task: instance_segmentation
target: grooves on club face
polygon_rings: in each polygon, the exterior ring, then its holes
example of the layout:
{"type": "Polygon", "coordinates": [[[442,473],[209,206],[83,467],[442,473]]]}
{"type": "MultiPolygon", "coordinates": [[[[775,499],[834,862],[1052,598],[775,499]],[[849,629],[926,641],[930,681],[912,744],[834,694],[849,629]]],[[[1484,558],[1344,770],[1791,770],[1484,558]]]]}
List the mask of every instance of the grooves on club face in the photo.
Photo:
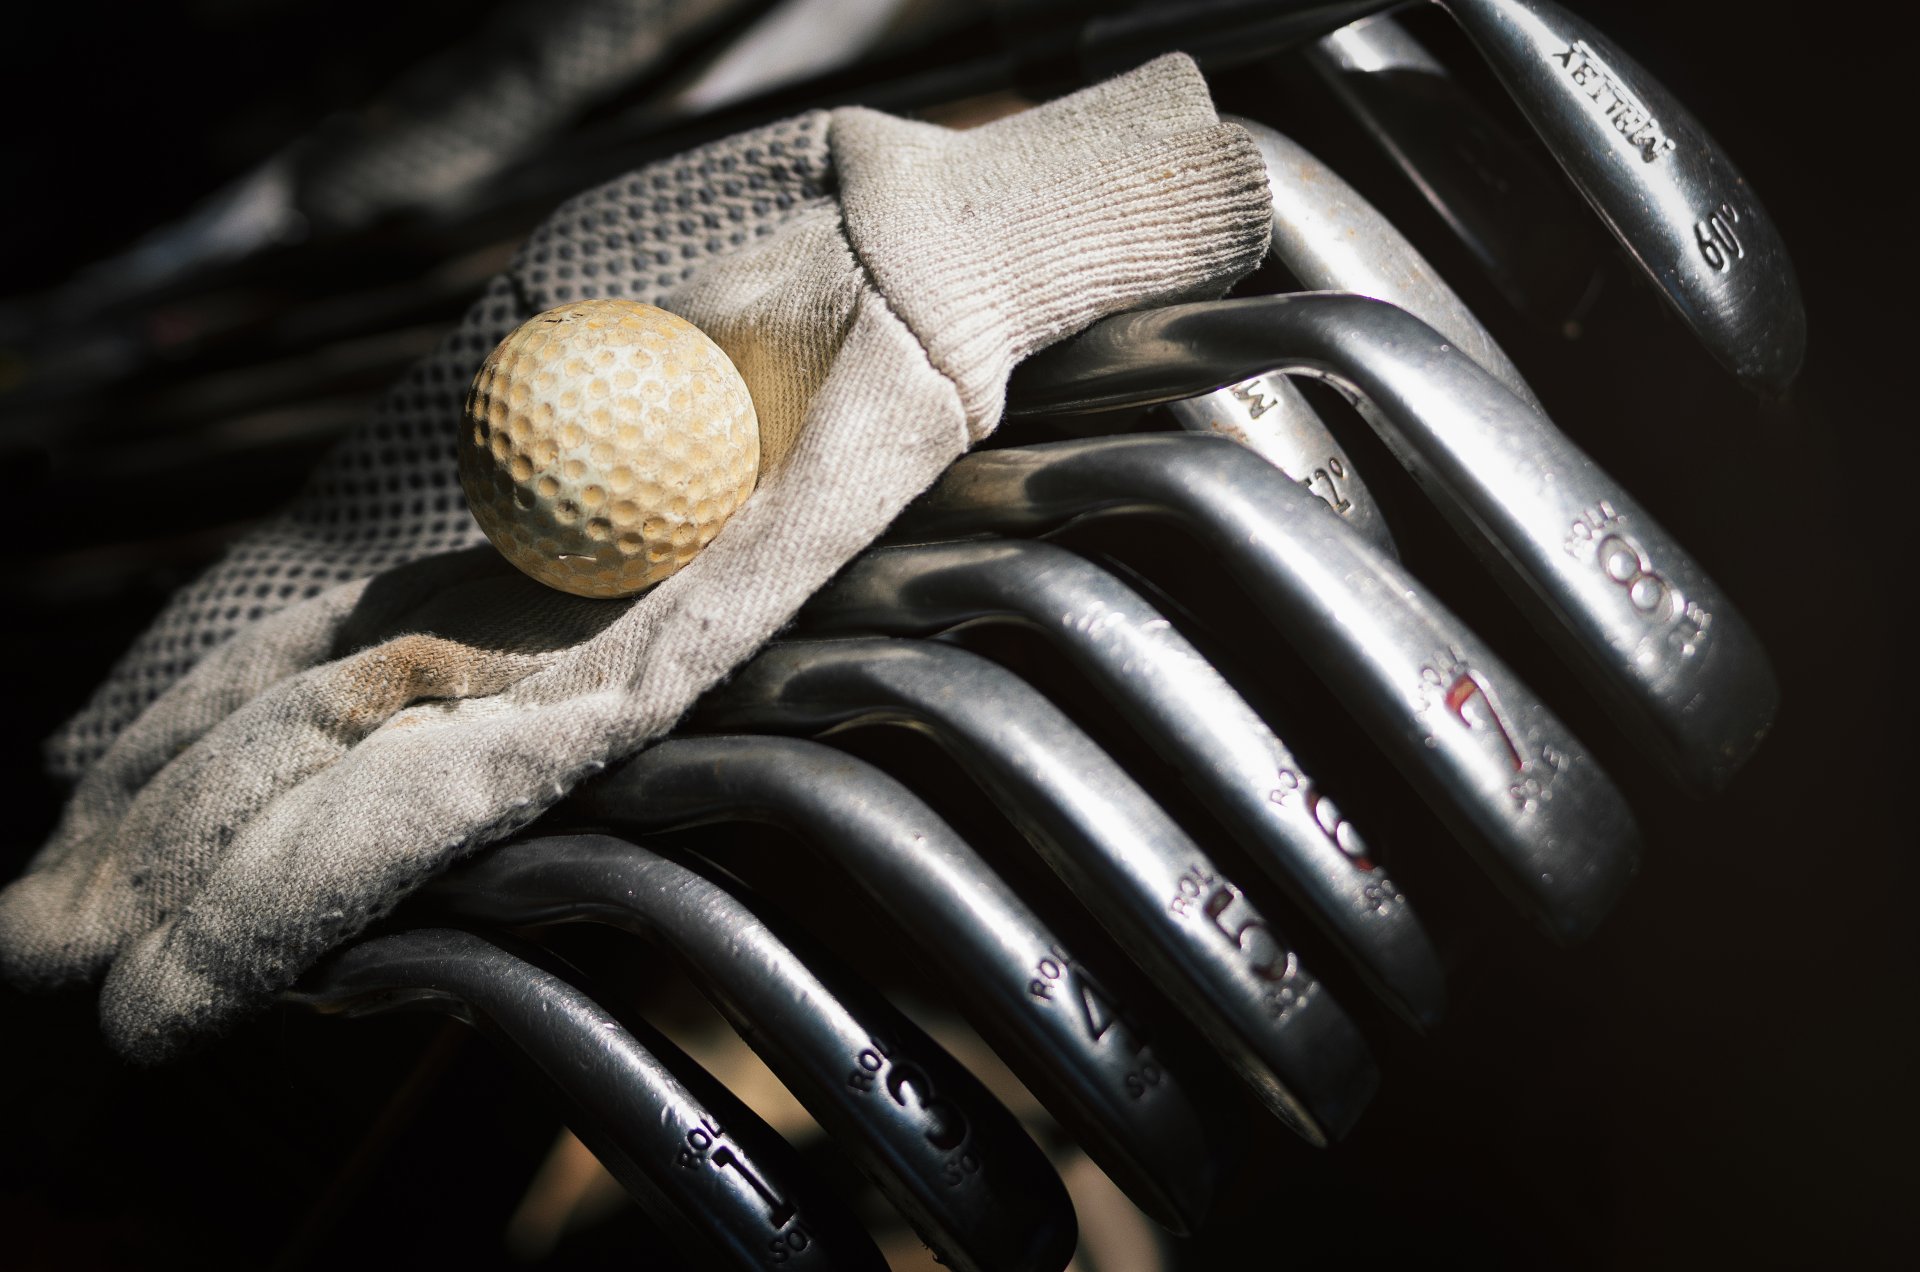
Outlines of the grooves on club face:
{"type": "Polygon", "coordinates": [[[1344,1134],[1372,1096],[1378,1077],[1365,1043],[1347,1015],[1243,893],[1121,768],[1037,691],[996,664],[951,646],[911,640],[843,638],[772,645],[695,706],[688,725],[704,731],[768,730],[816,734],[858,723],[897,723],[925,731],[969,771],[1085,905],[1282,1120],[1316,1145],[1344,1134]]]}
{"type": "Polygon", "coordinates": [[[542,956],[505,939],[456,930],[416,929],[362,941],[334,953],[281,998],[319,1012],[350,1017],[421,1010],[452,1015],[493,1038],[516,1064],[559,1096],[570,1126],[695,1265],[753,1272],[774,1262],[791,1269],[886,1271],[887,1264],[857,1220],[777,1134],[711,1076],[643,1022],[618,1019],[547,966],[542,956]]]}
{"type": "Polygon", "coordinates": [[[987,533],[1038,535],[1096,515],[1159,516],[1179,525],[1238,578],[1279,636],[1293,646],[1519,907],[1559,941],[1581,940],[1606,915],[1633,874],[1640,836],[1620,794],[1579,743],[1477,637],[1392,561],[1381,556],[1315,499],[1258,457],[1224,438],[1140,434],[984,452],[964,457],[899,520],[892,533],[902,538],[951,538],[987,533]]]}
{"type": "Polygon", "coordinates": [[[1198,1091],[1154,1052],[1127,1009],[960,836],[902,784],[863,761],[812,740],[752,735],[672,738],[649,748],[616,770],[583,787],[563,807],[562,816],[637,832],[663,831],[718,821],[755,820],[786,829],[839,867],[928,954],[975,1025],[1115,1182],[1150,1216],[1176,1234],[1198,1229],[1237,1155],[1241,1136],[1211,1092],[1198,1091]]]}
{"type": "Polygon", "coordinates": [[[937,1044],[826,952],[792,934],[778,934],[733,890],[644,846],[598,834],[539,839],[495,848],[428,887],[421,900],[465,920],[519,928],[582,921],[608,924],[665,946],[766,1063],[903,1214],[945,1264],[969,1272],[1053,1272],[1069,1259],[1075,1240],[1073,1209],[1058,1178],[1011,1114],[937,1044]]]}
{"type": "MultiPolygon", "coordinates": [[[[1467,35],[1589,204],[1714,358],[1743,381],[1765,392],[1784,393],[1805,358],[1806,318],[1793,268],[1776,230],[1750,187],[1705,130],[1664,88],[1588,23],[1549,0],[1437,0],[1467,35]]],[[[1115,73],[1169,47],[1184,47],[1207,65],[1240,62],[1318,37],[1404,0],[1210,0],[1190,5],[1149,6],[1092,18],[1080,29],[1079,60],[1086,74],[1115,73]]]]}
{"type": "Polygon", "coordinates": [[[1540,631],[1580,668],[1622,727],[1691,790],[1716,791],[1747,761],[1770,725],[1779,697],[1768,658],[1745,621],[1680,546],[1586,455],[1430,327],[1394,306],[1354,295],[1315,293],[1174,306],[1109,318],[1029,360],[1016,372],[1011,397],[1014,412],[1081,412],[1150,404],[1232,381],[1261,366],[1323,378],[1344,391],[1540,631]]]}
{"type": "Polygon", "coordinates": [[[976,621],[1017,621],[1062,648],[1251,851],[1254,860],[1314,917],[1382,998],[1416,1028],[1431,1027],[1444,1011],[1445,986],[1438,955],[1404,895],[1371,858],[1364,840],[1261,719],[1170,623],[1137,594],[1092,562],[1051,544],[1009,539],[877,548],[854,562],[801,612],[801,630],[821,634],[929,635],[976,621]]]}

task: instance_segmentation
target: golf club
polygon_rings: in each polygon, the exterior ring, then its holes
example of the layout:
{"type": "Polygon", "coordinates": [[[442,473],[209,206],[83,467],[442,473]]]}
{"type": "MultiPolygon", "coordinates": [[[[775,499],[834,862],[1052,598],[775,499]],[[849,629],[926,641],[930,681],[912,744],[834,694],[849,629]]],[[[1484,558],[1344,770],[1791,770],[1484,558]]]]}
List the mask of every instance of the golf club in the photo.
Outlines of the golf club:
{"type": "Polygon", "coordinates": [[[519,928],[574,922],[607,923],[664,946],[775,1073],[903,1214],[946,1265],[972,1272],[1053,1272],[1067,1262],[1074,1244],[1073,1210],[1057,1177],[1017,1122],[970,1074],[880,995],[818,947],[790,948],[798,934],[776,933],[737,892],[650,848],[602,835],[539,838],[493,849],[429,886],[421,900],[462,920],[519,928]]]}

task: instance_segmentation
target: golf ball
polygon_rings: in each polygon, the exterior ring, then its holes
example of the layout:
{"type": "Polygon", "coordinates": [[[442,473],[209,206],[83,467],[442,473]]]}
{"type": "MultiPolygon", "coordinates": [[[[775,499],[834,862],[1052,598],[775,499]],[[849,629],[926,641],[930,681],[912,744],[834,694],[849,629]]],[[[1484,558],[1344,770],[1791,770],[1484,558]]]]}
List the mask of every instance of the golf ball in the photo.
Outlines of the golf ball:
{"type": "Polygon", "coordinates": [[[759,464],[758,422],[748,389],[726,354],[694,325],[664,310],[632,301],[595,298],[537,314],[509,335],[488,357],[473,381],[459,438],[459,473],[471,511],[486,535],[516,568],[556,589],[588,597],[624,597],[654,585],[677,571],[708,543],[754,488],[759,464]]]}

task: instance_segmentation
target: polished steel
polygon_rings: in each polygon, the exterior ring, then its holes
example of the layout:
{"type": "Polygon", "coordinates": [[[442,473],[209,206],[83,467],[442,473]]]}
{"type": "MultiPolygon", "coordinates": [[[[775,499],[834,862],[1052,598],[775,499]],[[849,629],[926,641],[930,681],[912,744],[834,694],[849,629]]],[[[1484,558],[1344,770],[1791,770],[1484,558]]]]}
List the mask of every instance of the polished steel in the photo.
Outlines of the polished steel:
{"type": "MultiPolygon", "coordinates": [[[[1514,137],[1392,14],[1378,14],[1337,30],[1303,49],[1304,58],[1350,115],[1385,152],[1451,230],[1510,305],[1532,319],[1561,332],[1578,323],[1598,293],[1603,275],[1602,255],[1578,200],[1560,175],[1536,157],[1538,147],[1514,137]]],[[[1310,282],[1313,287],[1366,292],[1362,287],[1310,282]]],[[[1444,332],[1445,325],[1420,314],[1444,332]]]]}
{"type": "Polygon", "coordinates": [[[1044,697],[1011,673],[971,653],[942,644],[900,639],[842,638],[775,644],[697,704],[687,723],[695,730],[821,733],[856,723],[900,723],[928,732],[969,771],[1108,930],[1278,1115],[1311,1142],[1321,1143],[1345,1133],[1371,1096],[1378,1078],[1365,1044],[1343,1011],[1239,888],[1117,764],[1044,697]]]}
{"type": "Polygon", "coordinates": [[[564,818],[636,832],[661,831],[699,823],[753,820],[787,829],[836,865],[923,949],[973,1023],[1097,1163],[1150,1216],[1176,1234],[1195,1230],[1211,1208],[1239,1137],[1217,1101],[1207,1099],[1157,1056],[1120,1001],[959,836],[903,785],[864,761],[812,740],[762,736],[715,736],[666,739],[576,792],[561,811],[564,818]]]}
{"type": "Polygon", "coordinates": [[[1569,176],[1622,245],[1718,361],[1743,380],[1768,391],[1783,392],[1799,371],[1805,354],[1806,319],[1796,277],[1779,234],[1746,181],[1701,125],[1662,85],[1588,24],[1550,0],[1444,0],[1443,6],[1457,20],[1569,176]]]}
{"type": "Polygon", "coordinates": [[[498,1041],[508,1055],[558,1093],[576,1133],[697,1266],[752,1270],[767,1268],[885,1270],[887,1264],[857,1221],[779,1136],[698,1066],[641,1022],[618,1020],[571,983],[507,940],[455,930],[418,929],[362,941],[335,953],[280,997],[322,1013],[356,1017],[396,1011],[432,1011],[458,1018],[498,1041]]]}
{"type": "MultiPolygon", "coordinates": [[[[1776,230],[1747,183],[1700,124],[1660,84],[1584,20],[1549,0],[1437,0],[1468,36],[1550,151],[1615,236],[1715,358],[1741,379],[1767,392],[1785,391],[1804,359],[1807,324],[1795,274],[1776,230]]],[[[1204,5],[1174,5],[1099,13],[1080,32],[1081,65],[1090,72],[1122,69],[1177,42],[1204,62],[1241,60],[1325,34],[1404,0],[1218,0],[1204,5]]]]}
{"type": "MultiPolygon", "coordinates": [[[[1292,275],[1309,289],[1351,292],[1395,303],[1428,323],[1533,408],[1540,406],[1522,375],[1468,308],[1404,236],[1338,175],[1302,147],[1258,121],[1226,115],[1252,135],[1266,165],[1273,206],[1271,250],[1292,275]]],[[[1388,527],[1353,460],[1285,373],[1270,371],[1224,388],[1167,403],[1167,411],[1187,431],[1223,433],[1249,446],[1314,493],[1385,551],[1394,551],[1388,527]]]]}
{"type": "Polygon", "coordinates": [[[1214,391],[1165,403],[1168,414],[1187,432],[1224,435],[1248,447],[1307,489],[1383,552],[1397,554],[1387,522],[1345,448],[1297,386],[1282,372],[1267,372],[1214,391]]]}
{"type": "Polygon", "coordinates": [[[1307,290],[1348,292],[1387,301],[1422,319],[1533,409],[1543,409],[1522,375],[1465,303],[1396,227],[1322,161],[1272,128],[1251,119],[1224,116],[1248,131],[1265,161],[1274,206],[1272,252],[1307,290]]]}
{"type": "Polygon", "coordinates": [[[494,849],[428,886],[421,900],[461,920],[516,928],[585,921],[608,924],[663,945],[770,1068],[903,1214],[945,1265],[968,1272],[1056,1272],[1071,1257],[1076,1233],[1073,1210],[1061,1182],[1013,1116],[962,1066],[835,957],[774,928],[732,889],[651,848],[603,835],[545,837],[494,849]]]}
{"type": "Polygon", "coordinates": [[[1175,521],[1240,579],[1249,597],[1344,703],[1519,905],[1562,941],[1582,938],[1607,914],[1634,871],[1639,834],[1620,794],[1579,743],[1477,637],[1402,570],[1265,461],[1223,438],[1138,434],[976,453],[959,461],[895,526],[899,536],[939,538],[988,533],[1037,535],[1090,515],[1147,515],[1175,521]]]}
{"type": "Polygon", "coordinates": [[[1297,898],[1388,1003],[1419,1028],[1435,1024],[1444,1011],[1445,985],[1438,955],[1405,897],[1376,861],[1358,832],[1248,704],[1177,630],[1141,597],[1096,564],[1052,544],[1007,540],[878,548],[858,559],[801,611],[801,632],[927,635],[982,621],[1015,621],[1040,633],[1073,660],[1251,851],[1253,859],[1297,898]]]}
{"type": "Polygon", "coordinates": [[[1703,791],[1722,788],[1756,748],[1771,722],[1779,699],[1769,661],[1750,628],[1693,560],[1621,487],[1549,423],[1422,321],[1389,304],[1357,296],[1317,293],[1173,306],[1111,318],[1027,361],[1016,376],[1011,409],[1033,413],[1094,411],[1167,400],[1241,378],[1252,368],[1274,367],[1327,380],[1367,407],[1363,414],[1542,631],[1581,666],[1619,722],[1682,782],[1703,791]]]}

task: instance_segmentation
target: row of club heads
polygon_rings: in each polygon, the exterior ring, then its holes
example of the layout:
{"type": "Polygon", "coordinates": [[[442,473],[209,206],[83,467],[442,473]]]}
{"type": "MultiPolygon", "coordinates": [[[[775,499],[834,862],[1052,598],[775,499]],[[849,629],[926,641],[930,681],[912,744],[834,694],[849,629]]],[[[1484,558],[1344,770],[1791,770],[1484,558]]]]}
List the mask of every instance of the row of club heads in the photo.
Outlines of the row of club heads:
{"type": "MultiPolygon", "coordinates": [[[[1318,1144],[1350,1128],[1378,1081],[1362,1031],[1255,898],[1278,888],[1393,1012],[1424,1029],[1444,1011],[1442,963],[1414,908],[1361,835],[1237,691],[1181,632],[1196,621],[1153,581],[1106,561],[1031,536],[1103,517],[1168,522],[1226,567],[1269,624],[1251,643],[1284,640],[1336,693],[1515,901],[1553,936],[1577,940],[1601,920],[1632,875],[1638,841],[1630,812],[1584,748],[1436,599],[1298,482],[1226,438],[1144,434],[995,450],[964,459],[874,548],[809,605],[792,631],[699,705],[677,735],[588,786],[548,823],[594,831],[497,849],[435,887],[404,923],[452,920],[520,929],[580,919],[614,924],[662,943],[950,1267],[1060,1267],[1073,1249],[1073,1212],[1039,1152],[977,1083],[836,960],[686,862],[683,850],[631,840],[691,824],[748,819],[792,830],[894,920],[1017,1074],[1140,1208],[1177,1233],[1202,1224],[1234,1142],[1206,1091],[1132,1022],[1139,1013],[1108,986],[1144,977],[1275,1115],[1318,1144]],[[1090,967],[1001,874],[899,780],[806,736],[881,721],[928,733],[1023,835],[1139,971],[1090,967]],[[1228,867],[1088,731],[1020,675],[941,636],[999,620],[1037,631],[1183,782],[1242,851],[1228,867]]],[[[714,1258],[869,1258],[846,1214],[808,1187],[776,1140],[643,1031],[623,1033],[562,977],[471,933],[417,930],[376,938],[341,955],[296,995],[329,1011],[431,1005],[488,1025],[562,1087],[581,1134],[662,1224],[714,1258]],[[559,1033],[526,1028],[515,1015],[583,1020],[559,1033]]]]}

